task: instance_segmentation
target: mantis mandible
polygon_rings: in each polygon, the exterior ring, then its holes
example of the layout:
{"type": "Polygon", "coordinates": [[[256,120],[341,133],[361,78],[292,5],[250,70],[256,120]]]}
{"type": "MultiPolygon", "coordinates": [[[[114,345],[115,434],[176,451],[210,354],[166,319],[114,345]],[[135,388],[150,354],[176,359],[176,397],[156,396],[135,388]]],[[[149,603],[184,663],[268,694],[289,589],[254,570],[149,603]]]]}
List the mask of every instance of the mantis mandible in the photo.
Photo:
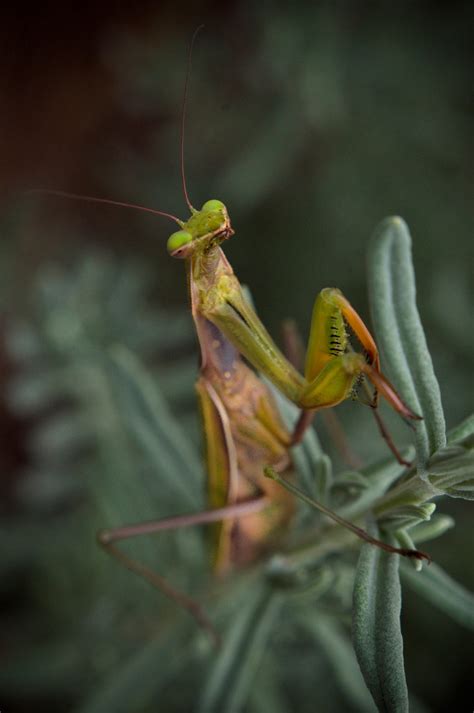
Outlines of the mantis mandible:
{"type": "MultiPolygon", "coordinates": [[[[301,440],[315,411],[333,407],[354,395],[365,377],[375,388],[371,405],[375,411],[379,394],[405,419],[416,420],[420,418],[409,409],[381,371],[377,346],[364,322],[338,288],[326,288],[320,292],[314,303],[303,376],[277,346],[249,302],[220,245],[235,234],[225,203],[215,199],[207,200],[199,211],[189,201],[184,172],[184,112],[192,48],[191,44],[183,103],[181,142],[181,168],[184,196],[191,215],[187,220],[156,210],[110,200],[51,191],[64,196],[142,209],[174,220],[180,228],[167,239],[168,255],[185,261],[192,313],[201,353],[200,373],[196,386],[201,409],[206,447],[209,511],[105,530],[98,533],[98,541],[107,552],[189,610],[201,624],[214,634],[212,625],[198,603],[187,595],[174,589],[166,579],[125,555],[115,543],[126,538],[192,525],[214,523],[212,566],[218,572],[255,560],[268,546],[269,540],[289,523],[295,508],[293,496],[278,482],[266,476],[286,472],[291,468],[290,447],[301,440]],[[282,393],[302,411],[292,433],[285,427],[269,388],[258,378],[261,373],[282,393]],[[364,349],[364,354],[352,350],[346,328],[347,323],[364,349]]],[[[429,558],[422,552],[393,547],[374,538],[318,503],[312,504],[366,541],[390,551],[417,558],[429,558]]]]}

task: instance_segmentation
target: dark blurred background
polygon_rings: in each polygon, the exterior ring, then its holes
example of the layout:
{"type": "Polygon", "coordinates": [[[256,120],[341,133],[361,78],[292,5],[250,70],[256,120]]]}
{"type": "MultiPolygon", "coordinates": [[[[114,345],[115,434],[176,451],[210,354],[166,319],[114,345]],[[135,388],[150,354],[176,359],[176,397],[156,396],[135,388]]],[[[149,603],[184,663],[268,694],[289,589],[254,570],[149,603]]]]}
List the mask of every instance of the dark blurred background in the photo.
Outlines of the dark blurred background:
{"type": "MultiPolygon", "coordinates": [[[[225,250],[241,281],[249,285],[261,317],[277,338],[282,318],[294,317],[305,335],[315,294],[324,286],[339,286],[370,323],[366,284],[365,256],[370,235],[383,216],[401,214],[412,231],[419,306],[443,396],[449,428],[472,409],[472,181],[473,177],[472,2],[319,2],[288,5],[269,2],[202,2],[192,8],[173,2],[105,2],[72,6],[55,2],[32,6],[8,4],[0,9],[0,286],[2,335],[16,319],[30,317],[34,282],[50,262],[71,266],[85,253],[98,250],[122,261],[145,260],[156,272],[152,296],[163,309],[187,309],[183,265],[167,258],[166,237],[175,229],[163,219],[119,209],[24,193],[31,188],[51,188],[145,204],[187,218],[179,174],[180,112],[189,41],[196,26],[205,23],[195,47],[186,122],[186,173],[191,200],[198,206],[210,197],[226,202],[237,233],[225,250]]],[[[456,650],[464,640],[460,629],[437,614],[435,640],[444,640],[444,651],[431,666],[447,672],[423,684],[432,612],[413,614],[423,633],[413,632],[407,652],[410,681],[437,711],[437,700],[451,701],[453,690],[464,692],[468,684],[455,670],[456,650]]],[[[30,460],[26,444],[28,426],[2,398],[0,449],[4,516],[15,514],[17,482],[30,460]]],[[[451,503],[444,509],[459,518],[459,527],[440,546],[439,559],[453,575],[472,586],[473,574],[460,554],[467,535],[466,503],[451,503]]],[[[17,367],[1,340],[2,395],[17,367]]],[[[375,428],[362,409],[356,409],[357,428],[375,428]]],[[[341,410],[350,434],[354,417],[351,405],[341,410]]],[[[417,607],[408,599],[407,619],[417,607]]]]}

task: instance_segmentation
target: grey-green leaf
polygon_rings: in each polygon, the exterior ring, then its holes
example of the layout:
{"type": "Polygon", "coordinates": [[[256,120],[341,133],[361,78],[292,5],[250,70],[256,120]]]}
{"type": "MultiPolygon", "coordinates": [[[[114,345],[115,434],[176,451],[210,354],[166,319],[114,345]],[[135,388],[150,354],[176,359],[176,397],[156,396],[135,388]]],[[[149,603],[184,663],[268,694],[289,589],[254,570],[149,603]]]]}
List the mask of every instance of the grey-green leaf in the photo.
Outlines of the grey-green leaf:
{"type": "Polygon", "coordinates": [[[446,443],[445,424],[439,387],[435,374],[416,303],[416,291],[411,252],[411,238],[405,222],[400,217],[390,217],[381,223],[376,230],[369,255],[369,292],[374,325],[384,364],[401,395],[413,411],[423,416],[423,421],[416,423],[416,442],[419,465],[423,467],[429,456],[446,443]]]}
{"type": "Polygon", "coordinates": [[[162,472],[163,480],[167,477],[169,486],[186,504],[194,506],[200,501],[200,488],[202,467],[199,457],[183,436],[166,403],[152,379],[131,351],[118,345],[110,354],[107,364],[107,373],[113,381],[114,393],[126,418],[128,426],[151,461],[162,472]],[[161,467],[168,462],[168,468],[161,467]]]}
{"type": "Polygon", "coordinates": [[[474,595],[454,580],[440,567],[433,563],[428,567],[424,568],[422,572],[416,573],[404,562],[401,570],[403,579],[418,593],[462,625],[474,631],[474,595]]]}
{"type": "Polygon", "coordinates": [[[454,519],[450,516],[438,513],[433,516],[430,521],[425,521],[418,524],[411,530],[410,534],[415,543],[425,542],[437,538],[453,527],[455,523],[454,519]]]}
{"type": "Polygon", "coordinates": [[[189,643],[189,628],[173,626],[166,629],[163,635],[146,643],[115,667],[111,667],[110,674],[99,681],[76,713],[103,713],[108,710],[117,713],[129,713],[133,710],[141,710],[150,705],[159,691],[169,680],[178,675],[180,669],[195,652],[194,642],[189,643]],[[186,643],[183,634],[186,634],[186,643]]]}
{"type": "Polygon", "coordinates": [[[474,435],[474,414],[470,414],[469,416],[464,419],[461,423],[449,431],[447,435],[448,445],[454,445],[471,437],[474,435]]]}
{"type": "MultiPolygon", "coordinates": [[[[387,491],[392,484],[403,474],[405,467],[396,462],[392,457],[366,467],[361,470],[362,475],[367,479],[368,487],[361,491],[360,496],[356,498],[339,510],[339,514],[347,519],[352,520],[367,512],[387,491]]],[[[414,454],[414,448],[403,450],[402,454],[404,458],[412,458],[414,454]]]]}
{"type": "Polygon", "coordinates": [[[226,635],[221,650],[215,660],[205,685],[199,708],[199,713],[238,713],[245,703],[279,611],[281,602],[281,594],[260,582],[247,590],[247,594],[226,635]]]}
{"type": "Polygon", "coordinates": [[[456,497],[474,500],[474,451],[471,444],[472,435],[461,440],[458,445],[450,445],[435,453],[427,465],[429,481],[439,490],[452,497],[456,497]]]}
{"type": "Polygon", "coordinates": [[[342,692],[346,695],[348,704],[353,708],[364,713],[368,713],[375,710],[374,703],[365,685],[358,666],[349,640],[344,634],[340,625],[333,619],[321,616],[306,616],[300,619],[305,628],[317,641],[328,659],[341,687],[342,692]]]}
{"type": "MultiPolygon", "coordinates": [[[[357,658],[366,683],[380,711],[388,713],[403,713],[408,711],[408,694],[403,662],[403,643],[400,625],[401,593],[398,568],[400,556],[384,552],[366,543],[361,550],[354,583],[353,606],[353,642],[357,658]]],[[[371,534],[376,534],[376,530],[373,526],[371,534]]]]}

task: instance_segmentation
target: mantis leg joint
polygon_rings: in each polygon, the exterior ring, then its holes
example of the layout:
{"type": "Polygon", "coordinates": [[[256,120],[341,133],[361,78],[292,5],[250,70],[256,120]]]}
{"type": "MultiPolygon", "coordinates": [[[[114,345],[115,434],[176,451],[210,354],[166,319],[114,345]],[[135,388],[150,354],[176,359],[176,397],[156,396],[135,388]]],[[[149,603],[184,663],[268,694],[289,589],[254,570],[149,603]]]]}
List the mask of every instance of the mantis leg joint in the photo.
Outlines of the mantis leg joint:
{"type": "Polygon", "coordinates": [[[97,543],[101,546],[106,547],[112,543],[113,537],[111,531],[106,529],[102,529],[97,531],[96,536],[97,543]]]}

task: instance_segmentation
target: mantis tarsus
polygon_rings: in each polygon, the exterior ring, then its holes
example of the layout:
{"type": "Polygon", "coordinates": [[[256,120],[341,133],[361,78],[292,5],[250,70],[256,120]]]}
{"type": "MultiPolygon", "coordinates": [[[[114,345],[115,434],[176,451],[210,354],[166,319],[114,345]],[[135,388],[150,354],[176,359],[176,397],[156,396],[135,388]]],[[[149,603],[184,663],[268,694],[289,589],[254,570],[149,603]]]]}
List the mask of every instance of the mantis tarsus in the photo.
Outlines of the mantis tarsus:
{"type": "MultiPolygon", "coordinates": [[[[366,377],[375,388],[371,406],[376,407],[379,393],[404,419],[415,420],[420,418],[408,408],[381,371],[377,347],[367,327],[349,302],[337,288],[326,288],[319,293],[314,304],[303,376],[276,345],[247,299],[220,245],[234,234],[227,209],[220,200],[209,200],[197,211],[188,198],[183,166],[183,138],[181,140],[181,160],[184,194],[191,216],[185,221],[161,211],[145,209],[172,219],[180,226],[168,239],[168,254],[186,261],[192,313],[200,346],[201,360],[200,374],[196,386],[201,407],[208,463],[208,511],[101,531],[97,539],[106,551],[188,609],[198,621],[212,631],[212,626],[199,605],[186,595],[177,591],[161,576],[127,557],[115,543],[127,538],[195,524],[214,523],[213,566],[218,571],[256,559],[268,545],[270,535],[275,536],[291,520],[295,502],[278,475],[291,468],[290,447],[300,441],[315,411],[333,407],[353,395],[366,377]],[[262,373],[284,395],[301,409],[301,416],[291,434],[284,424],[269,390],[256,373],[262,373]],[[345,324],[352,329],[363,348],[364,354],[352,351],[345,324]]],[[[350,529],[363,539],[392,552],[420,559],[429,557],[416,550],[397,548],[375,539],[317,503],[312,503],[327,515],[350,529]]],[[[70,196],[131,207],[125,203],[62,193],[70,196]]],[[[181,131],[184,137],[184,111],[181,131]]]]}

